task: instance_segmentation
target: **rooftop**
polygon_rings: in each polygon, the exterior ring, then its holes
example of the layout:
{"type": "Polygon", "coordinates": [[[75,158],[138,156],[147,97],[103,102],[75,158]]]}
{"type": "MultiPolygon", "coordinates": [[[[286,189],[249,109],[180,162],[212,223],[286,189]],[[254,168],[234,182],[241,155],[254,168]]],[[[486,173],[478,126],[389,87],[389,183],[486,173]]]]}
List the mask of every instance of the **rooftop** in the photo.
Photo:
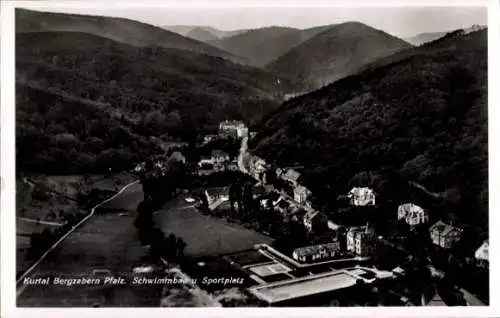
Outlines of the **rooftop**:
{"type": "Polygon", "coordinates": [[[273,283],[266,285],[249,288],[249,291],[257,297],[265,301],[270,304],[293,299],[350,287],[356,284],[356,278],[344,271],[336,271],[333,272],[318,274],[290,280],[273,283]]]}
{"type": "Polygon", "coordinates": [[[419,206],[412,203],[406,203],[404,204],[403,204],[398,207],[398,211],[399,211],[403,212],[404,210],[405,215],[410,216],[414,215],[418,213],[424,213],[424,210],[419,206]]]}
{"type": "Polygon", "coordinates": [[[288,169],[285,174],[285,178],[286,178],[290,180],[297,181],[299,179],[300,175],[300,173],[292,169],[288,169]]]}
{"type": "Polygon", "coordinates": [[[320,251],[325,251],[329,252],[334,251],[338,251],[340,247],[338,242],[331,242],[333,243],[321,244],[315,245],[302,247],[295,249],[293,253],[298,256],[305,256],[312,255],[322,252],[320,251]]]}
{"type": "Polygon", "coordinates": [[[369,195],[373,194],[373,190],[367,187],[354,187],[354,188],[350,190],[349,194],[352,195],[361,196],[365,195],[369,195]]]}
{"type": "Polygon", "coordinates": [[[440,220],[430,227],[429,231],[436,231],[440,232],[442,236],[445,236],[453,233],[454,232],[462,233],[462,229],[449,225],[440,220]]]}

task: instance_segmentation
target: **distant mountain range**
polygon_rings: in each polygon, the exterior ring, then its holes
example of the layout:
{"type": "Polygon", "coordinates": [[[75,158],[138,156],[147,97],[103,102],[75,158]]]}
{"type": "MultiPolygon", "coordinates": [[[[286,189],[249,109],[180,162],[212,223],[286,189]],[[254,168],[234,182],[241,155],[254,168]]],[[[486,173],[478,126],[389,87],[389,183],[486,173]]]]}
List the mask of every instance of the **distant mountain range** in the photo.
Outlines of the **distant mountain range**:
{"type": "Polygon", "coordinates": [[[332,26],[322,26],[304,30],[293,28],[272,26],[274,27],[268,27],[250,30],[245,32],[218,40],[208,42],[221,49],[239,56],[242,56],[252,61],[252,65],[262,67],[286,53],[291,49],[319,33],[331,27],[332,26]]]}
{"type": "Polygon", "coordinates": [[[170,26],[166,25],[161,27],[167,30],[189,37],[189,33],[195,29],[199,29],[205,31],[209,33],[218,39],[228,37],[242,33],[248,31],[244,29],[228,31],[222,30],[208,26],[182,25],[174,25],[170,26]]]}
{"type": "MultiPolygon", "coordinates": [[[[403,39],[406,41],[416,46],[433,41],[442,37],[446,34],[453,31],[450,31],[446,32],[435,32],[421,33],[411,37],[405,38],[403,39]]],[[[474,25],[469,28],[465,29],[466,32],[471,32],[480,30],[486,28],[486,26],[478,25],[474,25]]]]}
{"type": "Polygon", "coordinates": [[[487,228],[488,224],[488,193],[487,44],[487,31],[458,30],[421,46],[404,49],[371,64],[360,73],[343,78],[316,91],[291,99],[265,117],[261,125],[252,151],[272,163],[282,166],[293,164],[303,166],[304,182],[322,202],[331,202],[330,210],[334,212],[336,194],[348,191],[349,185],[354,183],[373,187],[381,197],[393,198],[399,195],[396,180],[416,181],[436,192],[441,192],[446,202],[436,210],[436,218],[453,219],[487,228]]]}
{"type": "Polygon", "coordinates": [[[405,38],[403,39],[406,41],[411,44],[416,46],[429,42],[433,41],[445,35],[447,33],[445,32],[430,32],[428,33],[421,33],[411,37],[405,38]]]}
{"type": "Polygon", "coordinates": [[[185,36],[202,42],[208,43],[212,41],[220,39],[209,31],[198,27],[199,28],[195,28],[188,32],[185,36]]]}
{"type": "Polygon", "coordinates": [[[247,63],[247,60],[224,51],[209,44],[194,40],[152,25],[128,19],[99,16],[80,15],[34,11],[22,9],[16,9],[16,33],[33,32],[61,31],[70,32],[83,32],[111,39],[112,40],[140,47],[155,46],[187,50],[199,53],[222,57],[238,63],[247,63]]]}
{"type": "Polygon", "coordinates": [[[411,47],[412,45],[402,40],[384,32],[358,22],[347,22],[320,29],[320,32],[299,44],[266,66],[269,71],[279,74],[292,75],[305,83],[309,83],[315,87],[320,87],[346,76],[356,73],[362,66],[381,58],[411,47]]]}

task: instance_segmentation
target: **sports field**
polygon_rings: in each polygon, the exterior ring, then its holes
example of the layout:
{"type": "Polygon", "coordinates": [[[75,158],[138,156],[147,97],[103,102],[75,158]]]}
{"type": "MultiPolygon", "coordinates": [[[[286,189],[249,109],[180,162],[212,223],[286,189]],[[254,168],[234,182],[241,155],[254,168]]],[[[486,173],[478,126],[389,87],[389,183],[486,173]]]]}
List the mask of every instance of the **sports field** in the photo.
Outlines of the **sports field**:
{"type": "Polygon", "coordinates": [[[182,237],[187,244],[185,252],[187,256],[199,257],[200,256],[213,256],[230,253],[252,248],[255,244],[262,243],[271,243],[273,239],[269,237],[235,223],[230,223],[222,219],[201,214],[194,206],[194,204],[185,202],[182,197],[177,197],[166,204],[161,210],[157,211],[155,219],[156,222],[166,235],[173,232],[177,237],[182,237]]]}

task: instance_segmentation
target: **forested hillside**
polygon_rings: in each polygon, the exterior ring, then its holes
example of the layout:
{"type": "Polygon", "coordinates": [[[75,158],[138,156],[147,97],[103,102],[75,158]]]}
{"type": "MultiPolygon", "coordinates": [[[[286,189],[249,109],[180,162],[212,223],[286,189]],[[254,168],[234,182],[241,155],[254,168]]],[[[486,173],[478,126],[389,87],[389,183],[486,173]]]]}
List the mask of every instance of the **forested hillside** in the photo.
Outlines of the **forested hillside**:
{"type": "Polygon", "coordinates": [[[142,47],[156,46],[166,48],[182,49],[205,54],[222,57],[232,61],[245,64],[247,60],[219,49],[213,46],[152,25],[124,18],[116,18],[110,17],[44,12],[21,9],[16,9],[16,33],[37,32],[83,32],[106,38],[131,45],[142,47]]]}
{"type": "Polygon", "coordinates": [[[373,64],[360,74],[345,78],[312,93],[290,100],[266,117],[260,128],[256,148],[257,154],[281,165],[299,163],[304,165],[305,183],[312,189],[315,196],[325,201],[334,201],[337,194],[345,194],[352,180],[365,175],[364,184],[374,186],[379,193],[397,192],[390,180],[399,179],[421,183],[430,190],[440,194],[446,204],[445,212],[466,222],[487,227],[488,216],[487,89],[487,36],[485,30],[468,34],[453,34],[443,39],[396,54],[373,64]]]}
{"type": "Polygon", "coordinates": [[[250,30],[228,37],[209,42],[225,51],[247,58],[252,65],[262,67],[286,53],[291,49],[296,46],[307,40],[313,36],[331,27],[332,26],[322,26],[302,30],[288,27],[267,27],[250,30]]]}
{"type": "Polygon", "coordinates": [[[18,163],[27,162],[34,168],[44,171],[49,168],[62,171],[78,169],[91,164],[76,165],[70,160],[61,160],[61,155],[74,153],[81,160],[87,160],[81,153],[94,154],[98,161],[102,152],[115,149],[130,150],[129,157],[141,153],[131,142],[143,143],[141,136],[163,137],[167,139],[190,138],[193,134],[216,126],[221,120],[235,118],[243,119],[252,123],[259,120],[264,112],[277,107],[284,93],[295,89],[291,82],[258,69],[234,64],[224,59],[181,50],[145,47],[139,48],[86,33],[67,32],[17,33],[16,40],[16,65],[18,133],[18,163]],[[89,125],[94,118],[96,125],[104,127],[119,125],[120,134],[126,138],[117,137],[112,133],[98,134],[89,125]],[[100,138],[103,142],[97,141],[100,146],[89,152],[83,148],[92,137],[100,138]],[[43,151],[37,152],[29,149],[34,140],[43,151]],[[70,148],[59,145],[69,139],[70,148]],[[96,111],[89,109],[89,104],[98,106],[96,111]],[[119,140],[111,145],[110,139],[115,138],[119,140]],[[74,123],[78,119],[82,119],[80,124],[74,123]],[[52,150],[60,154],[52,156],[52,150]],[[132,132],[137,137],[130,137],[132,132]]]}
{"type": "Polygon", "coordinates": [[[265,68],[275,73],[294,77],[317,88],[349,75],[355,74],[362,66],[381,58],[411,47],[409,43],[359,22],[348,22],[337,24],[325,29],[320,29],[318,33],[293,48],[267,65],[265,68]]]}

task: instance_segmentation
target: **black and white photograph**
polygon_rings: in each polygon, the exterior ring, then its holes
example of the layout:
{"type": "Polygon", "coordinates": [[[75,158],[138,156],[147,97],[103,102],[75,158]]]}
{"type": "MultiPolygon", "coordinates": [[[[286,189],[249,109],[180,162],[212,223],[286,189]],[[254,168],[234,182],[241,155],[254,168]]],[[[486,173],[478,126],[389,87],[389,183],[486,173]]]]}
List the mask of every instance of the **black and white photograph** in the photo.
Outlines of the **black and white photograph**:
{"type": "Polygon", "coordinates": [[[15,161],[8,169],[12,170],[15,238],[1,237],[16,248],[9,260],[15,267],[15,306],[19,308],[284,307],[490,307],[490,208],[488,127],[488,6],[479,2],[474,6],[278,6],[243,6],[119,5],[59,1],[14,3],[14,80],[12,149],[6,149],[2,134],[2,152],[10,152],[15,161]]]}

